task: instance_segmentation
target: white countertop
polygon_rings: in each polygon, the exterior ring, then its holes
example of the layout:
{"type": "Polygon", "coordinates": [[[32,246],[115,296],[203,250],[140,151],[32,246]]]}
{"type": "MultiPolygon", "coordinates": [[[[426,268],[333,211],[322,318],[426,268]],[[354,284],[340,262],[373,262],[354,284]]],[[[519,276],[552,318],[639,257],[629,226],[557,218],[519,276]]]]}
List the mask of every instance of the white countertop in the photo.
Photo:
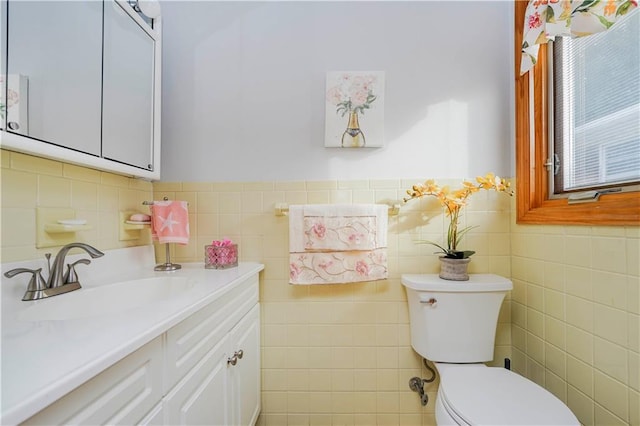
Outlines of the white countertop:
{"type": "MultiPolygon", "coordinates": [[[[186,277],[195,284],[178,297],[147,304],[112,314],[65,320],[27,321],[21,320],[19,315],[25,308],[48,300],[29,302],[21,301],[29,274],[21,274],[22,280],[2,278],[2,288],[1,411],[0,424],[15,424],[25,420],[86,381],[96,375],[230,290],[245,279],[262,270],[264,266],[258,263],[240,263],[238,267],[221,270],[205,269],[203,264],[183,264],[182,269],[174,272],[153,272],[152,246],[142,248],[120,249],[107,252],[104,257],[93,260],[93,264],[78,270],[82,287],[87,289],[115,282],[168,275],[186,277]],[[113,261],[128,264],[114,269],[113,261]],[[93,268],[93,275],[87,273],[93,268]]],[[[34,267],[33,262],[2,266],[2,272],[18,266],[34,267]]],[[[81,256],[68,256],[72,260],[81,256]]]]}

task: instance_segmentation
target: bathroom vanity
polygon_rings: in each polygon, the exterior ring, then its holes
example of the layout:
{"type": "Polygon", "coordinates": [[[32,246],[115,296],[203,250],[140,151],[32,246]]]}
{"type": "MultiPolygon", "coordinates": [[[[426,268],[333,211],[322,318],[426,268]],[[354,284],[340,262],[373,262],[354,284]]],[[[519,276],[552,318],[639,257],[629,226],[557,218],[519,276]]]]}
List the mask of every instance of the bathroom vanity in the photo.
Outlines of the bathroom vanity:
{"type": "MultiPolygon", "coordinates": [[[[241,263],[238,267],[225,270],[206,270],[202,264],[184,264],[182,269],[172,273],[154,272],[153,247],[147,246],[109,251],[79,272],[83,288],[67,294],[33,302],[20,301],[26,283],[2,278],[2,424],[197,424],[250,425],[255,423],[260,410],[260,316],[258,281],[263,265],[256,263],[241,263]]],[[[32,263],[2,265],[3,272],[14,267],[40,267],[32,263]]]]}

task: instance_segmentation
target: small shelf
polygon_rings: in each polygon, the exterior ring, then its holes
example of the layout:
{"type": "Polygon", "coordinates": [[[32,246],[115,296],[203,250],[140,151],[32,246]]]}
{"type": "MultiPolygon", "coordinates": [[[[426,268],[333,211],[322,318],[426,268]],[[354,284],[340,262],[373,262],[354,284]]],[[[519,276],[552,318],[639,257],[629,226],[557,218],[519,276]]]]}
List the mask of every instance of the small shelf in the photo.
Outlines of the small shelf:
{"type": "Polygon", "coordinates": [[[146,228],[150,228],[150,222],[141,222],[128,220],[132,215],[142,213],[135,210],[126,210],[124,211],[120,211],[119,216],[119,240],[124,241],[137,240],[141,238],[140,231],[146,228]]]}
{"type": "Polygon", "coordinates": [[[45,224],[44,228],[45,232],[52,234],[53,233],[65,233],[83,231],[90,230],[94,228],[89,225],[70,225],[60,224],[54,223],[56,224],[45,224]]]}
{"type": "Polygon", "coordinates": [[[75,209],[69,208],[45,207],[36,207],[36,248],[43,248],[61,246],[80,240],[76,233],[94,229],[94,227],[79,219],[76,219],[76,213],[75,209]],[[61,222],[70,222],[69,224],[60,223],[61,222]]]}
{"type": "Polygon", "coordinates": [[[151,223],[151,221],[147,222],[125,221],[123,225],[123,229],[130,231],[131,230],[139,230],[143,229],[147,227],[150,227],[151,223]]]}

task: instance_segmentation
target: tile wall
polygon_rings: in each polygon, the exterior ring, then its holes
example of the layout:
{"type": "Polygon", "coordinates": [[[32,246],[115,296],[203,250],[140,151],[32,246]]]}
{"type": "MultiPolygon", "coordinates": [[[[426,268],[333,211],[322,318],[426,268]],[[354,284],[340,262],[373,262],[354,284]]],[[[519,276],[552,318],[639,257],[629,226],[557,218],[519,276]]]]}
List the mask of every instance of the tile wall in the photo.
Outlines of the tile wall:
{"type": "MultiPolygon", "coordinates": [[[[274,216],[275,203],[399,203],[414,181],[386,180],[229,183],[152,183],[63,163],[1,150],[2,219],[2,262],[34,259],[51,249],[35,249],[35,207],[71,207],[96,227],[78,235],[78,239],[104,249],[151,243],[146,231],[140,240],[118,242],[118,211],[144,209],[140,204],[151,197],[189,200],[192,243],[172,249],[178,262],[202,261],[203,247],[214,239],[229,237],[239,243],[241,259],[263,262],[266,267],[260,279],[263,322],[263,408],[260,425],[415,425],[434,424],[433,403],[438,382],[426,386],[431,402],[424,409],[407,384],[412,376],[429,376],[411,347],[405,293],[400,283],[401,273],[434,273],[439,268],[431,246],[416,244],[416,240],[440,238],[446,225],[434,200],[416,200],[402,205],[400,215],[389,218],[389,280],[369,283],[307,287],[288,285],[288,218],[274,216]]],[[[512,200],[502,194],[480,193],[473,197],[464,218],[467,225],[481,225],[467,236],[467,246],[476,249],[470,271],[502,274],[514,280],[514,290],[503,306],[497,335],[495,365],[510,355],[513,369],[546,387],[569,405],[583,424],[640,424],[640,227],[576,227],[515,225],[512,200]]],[[[158,250],[160,261],[164,259],[164,250],[158,250]]]]}
{"type": "MultiPolygon", "coordinates": [[[[434,200],[415,200],[401,207],[400,214],[389,220],[389,279],[384,281],[343,285],[293,286],[288,284],[288,217],[274,215],[275,203],[301,204],[308,203],[400,203],[406,191],[415,181],[387,180],[272,182],[246,183],[154,183],[154,197],[187,200],[190,204],[190,226],[192,238],[188,246],[176,246],[173,256],[178,262],[203,261],[203,247],[214,239],[228,237],[238,243],[241,260],[259,261],[266,265],[261,280],[263,367],[262,371],[263,405],[259,425],[433,425],[437,382],[427,386],[430,402],[426,408],[421,407],[417,394],[410,391],[407,381],[414,376],[429,377],[420,360],[411,347],[405,291],[400,282],[401,273],[436,273],[439,267],[431,246],[415,243],[420,239],[440,240],[446,227],[439,206],[434,200]]],[[[464,219],[468,225],[481,225],[468,235],[468,245],[477,251],[471,263],[471,271],[510,275],[510,198],[504,194],[482,192],[474,195],[464,219]]],[[[502,309],[496,344],[496,364],[502,365],[502,359],[510,355],[510,303],[508,299],[502,309]]],[[[164,250],[158,250],[160,262],[164,259],[164,250]]]]}
{"type": "Polygon", "coordinates": [[[141,232],[139,240],[119,241],[119,210],[149,210],[141,204],[143,200],[152,198],[152,186],[150,182],[23,154],[0,149],[1,171],[1,224],[2,238],[0,255],[2,263],[40,258],[46,252],[57,252],[57,247],[36,249],[36,207],[62,207],[75,209],[77,218],[86,219],[94,229],[77,233],[77,240],[88,243],[102,250],[139,245],[150,244],[149,232],[141,232]]]}
{"type": "Polygon", "coordinates": [[[640,227],[600,227],[518,226],[514,224],[512,228],[512,278],[514,285],[511,304],[513,357],[514,369],[550,390],[567,404],[584,425],[640,425],[640,227]]]}

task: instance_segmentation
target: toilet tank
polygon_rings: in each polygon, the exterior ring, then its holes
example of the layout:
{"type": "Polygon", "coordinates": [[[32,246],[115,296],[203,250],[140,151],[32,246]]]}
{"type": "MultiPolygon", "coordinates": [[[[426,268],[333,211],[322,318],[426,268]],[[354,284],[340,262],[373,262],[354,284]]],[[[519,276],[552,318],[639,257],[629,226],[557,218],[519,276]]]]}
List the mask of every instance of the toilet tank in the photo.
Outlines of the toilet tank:
{"type": "Polygon", "coordinates": [[[439,278],[437,274],[402,275],[402,282],[406,289],[410,316],[411,343],[415,351],[428,360],[446,363],[475,363],[493,360],[495,338],[497,322],[502,302],[507,292],[513,288],[512,281],[500,276],[491,274],[471,274],[469,281],[449,281],[439,278]]]}

